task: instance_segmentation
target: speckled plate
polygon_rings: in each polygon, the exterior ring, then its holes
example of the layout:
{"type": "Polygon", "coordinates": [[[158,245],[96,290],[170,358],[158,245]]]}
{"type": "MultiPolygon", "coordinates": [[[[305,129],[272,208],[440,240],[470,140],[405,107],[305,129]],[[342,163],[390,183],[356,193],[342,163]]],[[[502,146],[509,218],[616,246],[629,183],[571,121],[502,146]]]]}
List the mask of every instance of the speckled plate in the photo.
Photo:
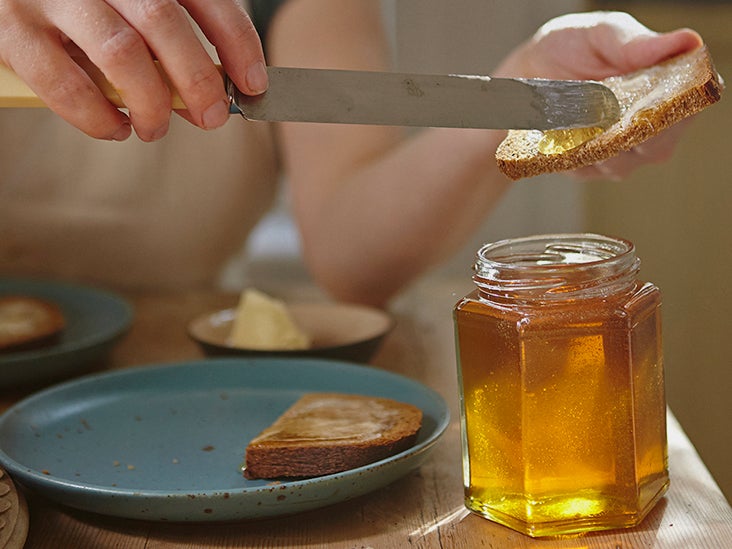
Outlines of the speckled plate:
{"type": "Polygon", "coordinates": [[[31,350],[0,353],[0,388],[13,387],[22,384],[38,383],[70,376],[83,370],[105,355],[130,326],[132,319],[132,308],[125,300],[115,294],[91,287],[51,281],[0,277],[0,295],[27,295],[51,301],[60,307],[66,321],[66,327],[54,343],[31,350]]]}
{"type": "Polygon", "coordinates": [[[413,380],[380,369],[344,362],[310,359],[256,359],[234,358],[151,366],[89,376],[50,388],[20,402],[0,417],[0,463],[19,483],[65,505],[102,514],[149,520],[188,521],[229,521],[290,514],[345,501],[391,483],[422,464],[448,424],[449,415],[445,402],[436,392],[413,380]],[[345,472],[312,479],[282,482],[244,479],[240,470],[246,443],[306,392],[333,391],[387,397],[414,404],[423,410],[424,423],[414,447],[390,458],[345,472]]]}

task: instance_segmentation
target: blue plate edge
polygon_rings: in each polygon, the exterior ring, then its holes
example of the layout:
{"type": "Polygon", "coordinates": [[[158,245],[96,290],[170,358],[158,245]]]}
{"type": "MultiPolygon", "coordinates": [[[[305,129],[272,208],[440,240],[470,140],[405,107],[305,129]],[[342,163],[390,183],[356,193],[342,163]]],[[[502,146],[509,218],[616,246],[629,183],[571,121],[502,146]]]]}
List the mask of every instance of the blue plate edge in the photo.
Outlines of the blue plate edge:
{"type": "MultiPolygon", "coordinates": [[[[450,413],[444,398],[436,391],[420,382],[401,374],[370,366],[330,359],[239,358],[196,359],[188,361],[151,364],[90,374],[54,385],[38,392],[15,404],[0,416],[0,426],[25,406],[32,406],[34,401],[46,398],[52,393],[85,383],[92,383],[101,378],[108,379],[133,375],[145,371],[207,366],[214,364],[228,365],[235,364],[257,365],[263,363],[298,363],[300,368],[311,362],[319,366],[327,365],[389,377],[418,388],[439,406],[439,415],[429,417],[435,421],[432,429],[421,442],[404,451],[379,461],[346,471],[311,479],[303,479],[259,486],[202,490],[182,490],[178,493],[167,490],[144,490],[77,483],[66,479],[55,478],[18,463],[0,448],[0,464],[22,485],[40,492],[47,490],[60,493],[66,491],[74,492],[73,500],[86,494],[96,500],[107,497],[121,500],[132,499],[155,503],[164,501],[169,502],[196,499],[202,502],[215,500],[225,494],[254,497],[275,494],[284,489],[296,490],[314,485],[335,484],[351,478],[367,477],[383,467],[396,471],[407,463],[408,469],[395,477],[392,481],[403,476],[420,466],[445,432],[450,422],[450,413]]],[[[260,514],[228,517],[223,520],[237,520],[278,515],[274,505],[269,511],[265,505],[260,514]]],[[[189,521],[222,520],[222,517],[201,517],[196,514],[196,518],[164,517],[154,520],[189,521]]],[[[151,518],[138,512],[125,513],[102,513],[133,518],[151,518]]],[[[322,506],[314,502],[303,501],[302,511],[322,506]]],[[[338,499],[344,501],[361,495],[373,489],[362,488],[360,493],[338,499]]],[[[69,506],[86,510],[95,511],[85,506],[69,504],[69,506]]],[[[356,390],[355,394],[369,394],[356,390]]],[[[50,498],[63,503],[58,497],[50,498]]],[[[374,489],[385,484],[377,484],[374,489]]]]}
{"type": "Polygon", "coordinates": [[[112,343],[125,335],[131,327],[134,317],[134,308],[130,302],[115,292],[99,287],[86,285],[65,281],[58,281],[40,278],[0,277],[0,288],[3,282],[21,286],[35,286],[76,292],[81,295],[86,294],[105,298],[109,303],[113,303],[122,312],[115,325],[78,341],[68,342],[31,350],[6,353],[0,356],[0,366],[26,362],[34,360],[46,359],[50,357],[64,357],[97,346],[112,343]]]}

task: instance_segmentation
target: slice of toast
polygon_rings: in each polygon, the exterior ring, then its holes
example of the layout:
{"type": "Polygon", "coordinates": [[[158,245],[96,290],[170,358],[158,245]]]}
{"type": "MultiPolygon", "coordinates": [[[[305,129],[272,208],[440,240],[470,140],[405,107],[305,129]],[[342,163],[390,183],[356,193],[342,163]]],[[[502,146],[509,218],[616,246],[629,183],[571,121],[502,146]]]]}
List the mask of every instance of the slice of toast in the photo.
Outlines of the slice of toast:
{"type": "Polygon", "coordinates": [[[55,303],[34,297],[17,295],[0,296],[0,352],[26,350],[50,343],[65,328],[65,320],[62,311],[55,303]]]}
{"type": "Polygon", "coordinates": [[[499,169],[510,178],[515,180],[545,173],[569,170],[603,161],[636,146],[665,129],[715,103],[720,99],[724,86],[722,79],[716,71],[707,48],[703,47],[692,52],[678,56],[660,64],[630,74],[610,77],[602,81],[618,98],[621,109],[621,118],[605,131],[578,146],[556,154],[543,154],[538,147],[544,135],[542,131],[535,130],[511,130],[497,149],[496,158],[499,169]]]}
{"type": "Polygon", "coordinates": [[[309,478],[349,470],[383,459],[411,447],[415,442],[422,420],[422,411],[415,406],[386,398],[336,393],[309,393],[303,396],[248,444],[246,451],[244,476],[248,478],[309,478]]]}

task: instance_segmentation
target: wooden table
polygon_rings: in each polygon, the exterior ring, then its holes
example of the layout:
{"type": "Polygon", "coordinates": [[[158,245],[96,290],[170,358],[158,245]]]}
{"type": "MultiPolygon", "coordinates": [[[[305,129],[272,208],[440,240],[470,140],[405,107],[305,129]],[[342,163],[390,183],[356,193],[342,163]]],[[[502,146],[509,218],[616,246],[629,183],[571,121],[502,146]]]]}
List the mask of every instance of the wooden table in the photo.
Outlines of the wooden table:
{"type": "MultiPolygon", "coordinates": [[[[119,519],[63,508],[36,495],[29,495],[30,529],[25,547],[57,549],[113,548],[124,549],[270,547],[405,548],[503,548],[642,548],[718,549],[732,546],[732,510],[674,417],[669,415],[669,452],[672,483],[667,495],[639,527],[566,539],[534,540],[467,512],[463,507],[456,378],[451,307],[467,291],[470,281],[457,283],[440,279],[423,282],[397,301],[392,309],[399,322],[373,361],[374,366],[406,374],[441,392],[449,404],[453,422],[428,461],[418,470],[391,485],[353,501],[291,517],[224,524],[201,523],[169,524],[119,519]]],[[[235,303],[237,296],[203,293],[187,295],[128,295],[137,312],[133,328],[101,368],[111,369],[143,364],[198,358],[202,355],[185,333],[186,322],[200,313],[235,303]]],[[[0,410],[25,395],[0,395],[0,410]]],[[[304,295],[288,286],[287,300],[304,295]]]]}

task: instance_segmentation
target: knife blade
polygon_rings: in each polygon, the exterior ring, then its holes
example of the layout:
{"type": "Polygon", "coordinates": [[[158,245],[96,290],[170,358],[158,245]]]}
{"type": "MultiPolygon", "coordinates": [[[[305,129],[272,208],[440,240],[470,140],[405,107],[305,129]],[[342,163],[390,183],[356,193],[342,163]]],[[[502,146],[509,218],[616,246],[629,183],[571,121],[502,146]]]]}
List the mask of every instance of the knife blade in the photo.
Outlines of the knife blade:
{"type": "Polygon", "coordinates": [[[232,103],[232,112],[238,112],[247,120],[286,121],[410,126],[508,129],[565,129],[581,127],[608,127],[619,119],[620,109],[617,98],[611,90],[598,82],[536,79],[511,79],[474,75],[439,75],[277,67],[268,67],[269,85],[267,92],[258,96],[248,96],[240,92],[229,78],[225,77],[227,90],[232,103]]]}
{"type": "MultiPolygon", "coordinates": [[[[579,127],[609,127],[620,117],[620,109],[617,99],[611,90],[598,82],[588,81],[495,78],[477,75],[439,75],[278,67],[268,67],[270,85],[268,91],[258,96],[248,96],[240,92],[220,67],[231,103],[231,111],[252,120],[389,125],[410,126],[507,129],[563,129],[579,127]]],[[[0,107],[43,107],[43,102],[10,70],[0,65],[0,107]]],[[[124,104],[118,92],[89,61],[77,61],[112,103],[123,109],[124,104]]],[[[187,108],[158,63],[158,69],[171,90],[174,109],[187,108]]]]}

